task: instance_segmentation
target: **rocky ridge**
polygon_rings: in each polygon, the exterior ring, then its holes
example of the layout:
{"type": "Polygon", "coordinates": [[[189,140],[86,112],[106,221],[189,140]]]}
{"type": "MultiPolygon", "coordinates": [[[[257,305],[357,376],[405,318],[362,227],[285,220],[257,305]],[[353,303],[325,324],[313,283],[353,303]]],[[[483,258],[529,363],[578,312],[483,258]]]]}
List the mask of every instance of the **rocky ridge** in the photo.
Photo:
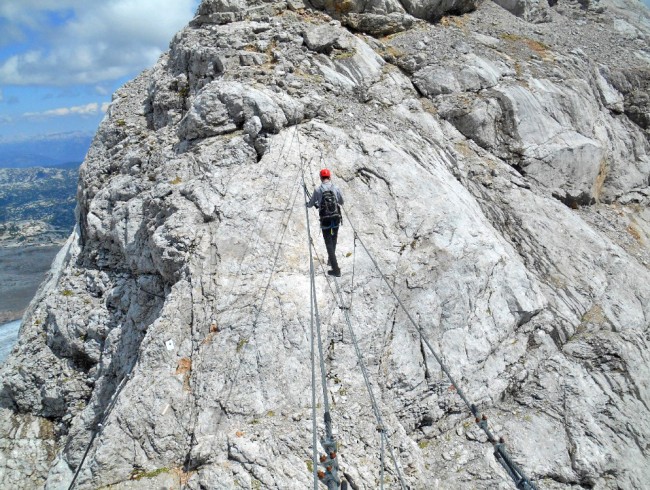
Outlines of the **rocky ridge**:
{"type": "MultiPolygon", "coordinates": [[[[281,2],[204,0],[191,24],[177,35],[158,64],[118,91],[81,170],[78,203],[79,223],[26,315],[18,346],[1,371],[0,482],[24,488],[67,488],[83,460],[75,488],[305,488],[311,485],[311,413],[307,237],[300,196],[302,170],[312,177],[322,164],[331,167],[345,197],[352,222],[471,400],[489,415],[493,431],[505,437],[511,453],[541,488],[641,488],[649,476],[647,411],[650,308],[648,85],[648,12],[637,2],[601,1],[596,4],[559,1],[549,5],[461,2],[281,2]]],[[[404,476],[411,488],[509,488],[511,483],[455,392],[353,238],[349,225],[340,235],[344,289],[379,404],[404,476]]],[[[327,373],[342,467],[359,488],[379,488],[379,437],[350,339],[322,275],[316,287],[327,345],[327,373]]],[[[398,488],[395,473],[387,467],[387,487],[398,488]]]]}

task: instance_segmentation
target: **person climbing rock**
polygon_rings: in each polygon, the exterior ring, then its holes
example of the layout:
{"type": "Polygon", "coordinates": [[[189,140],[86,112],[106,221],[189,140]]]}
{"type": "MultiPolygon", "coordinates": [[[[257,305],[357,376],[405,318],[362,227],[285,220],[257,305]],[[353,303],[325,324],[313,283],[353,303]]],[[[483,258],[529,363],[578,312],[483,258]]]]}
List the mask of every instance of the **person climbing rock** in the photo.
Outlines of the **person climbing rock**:
{"type": "Polygon", "coordinates": [[[320,224],[328,256],[328,263],[331,267],[327,274],[340,277],[341,273],[335,254],[336,250],[338,232],[341,222],[341,212],[340,207],[344,202],[342,194],[338,187],[331,182],[331,173],[329,169],[325,168],[320,171],[321,185],[315,189],[313,194],[306,207],[312,207],[316,206],[319,210],[320,224]]]}

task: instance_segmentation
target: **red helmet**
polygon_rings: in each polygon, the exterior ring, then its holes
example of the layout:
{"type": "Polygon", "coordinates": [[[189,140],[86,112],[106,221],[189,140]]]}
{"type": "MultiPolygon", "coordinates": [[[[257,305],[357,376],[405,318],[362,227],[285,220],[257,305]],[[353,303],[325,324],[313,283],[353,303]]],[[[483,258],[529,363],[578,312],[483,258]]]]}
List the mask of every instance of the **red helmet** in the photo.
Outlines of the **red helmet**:
{"type": "Polygon", "coordinates": [[[322,179],[329,178],[331,177],[331,173],[329,169],[325,168],[320,171],[320,178],[322,179]]]}

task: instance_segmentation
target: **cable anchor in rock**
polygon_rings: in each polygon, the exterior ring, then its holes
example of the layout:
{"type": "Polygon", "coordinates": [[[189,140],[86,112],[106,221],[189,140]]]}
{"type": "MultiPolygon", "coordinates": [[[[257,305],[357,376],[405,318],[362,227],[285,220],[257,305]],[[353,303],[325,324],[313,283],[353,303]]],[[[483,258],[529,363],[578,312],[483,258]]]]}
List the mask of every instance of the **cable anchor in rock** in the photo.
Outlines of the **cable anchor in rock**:
{"type": "Polygon", "coordinates": [[[488,417],[484,414],[480,415],[475,405],[472,404],[472,412],[475,412],[476,417],[475,422],[484,432],[487,436],[488,440],[494,446],[494,455],[497,460],[503,467],[514,482],[517,489],[522,490],[537,490],[537,488],[525,475],[519,467],[510,457],[505,447],[505,441],[503,437],[496,439],[489,429],[488,424],[488,417]]]}
{"type": "Polygon", "coordinates": [[[318,473],[319,479],[327,486],[329,490],[339,490],[341,483],[341,481],[338,475],[339,469],[337,454],[337,443],[332,439],[328,438],[321,441],[321,443],[326,454],[321,455],[320,460],[320,465],[324,467],[325,471],[320,470],[318,473]]]}

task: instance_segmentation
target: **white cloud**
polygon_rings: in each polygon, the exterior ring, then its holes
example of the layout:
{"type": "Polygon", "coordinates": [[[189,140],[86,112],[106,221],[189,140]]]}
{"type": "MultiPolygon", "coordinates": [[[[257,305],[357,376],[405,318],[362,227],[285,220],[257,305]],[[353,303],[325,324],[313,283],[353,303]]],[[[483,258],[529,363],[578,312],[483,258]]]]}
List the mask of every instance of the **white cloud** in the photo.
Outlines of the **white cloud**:
{"type": "Polygon", "coordinates": [[[131,75],[153,64],[161,53],[166,49],[173,35],[191,19],[199,2],[196,0],[58,0],[54,11],[51,0],[22,0],[18,2],[1,2],[0,7],[0,24],[18,25],[37,32],[44,43],[0,62],[0,83],[21,85],[44,84],[50,85],[95,84],[131,75]]]}
{"type": "Polygon", "coordinates": [[[2,89],[0,89],[0,102],[3,102],[4,101],[4,97],[2,89]]]}
{"type": "Polygon", "coordinates": [[[101,111],[102,113],[106,113],[107,112],[109,107],[110,107],[110,103],[106,102],[103,102],[101,106],[101,111]]]}
{"type": "Polygon", "coordinates": [[[30,112],[23,114],[23,117],[30,119],[41,119],[55,117],[61,117],[77,115],[84,116],[92,116],[97,115],[101,112],[105,112],[105,104],[102,104],[101,109],[99,103],[90,103],[85,105],[61,108],[53,109],[41,112],[30,112]]]}

